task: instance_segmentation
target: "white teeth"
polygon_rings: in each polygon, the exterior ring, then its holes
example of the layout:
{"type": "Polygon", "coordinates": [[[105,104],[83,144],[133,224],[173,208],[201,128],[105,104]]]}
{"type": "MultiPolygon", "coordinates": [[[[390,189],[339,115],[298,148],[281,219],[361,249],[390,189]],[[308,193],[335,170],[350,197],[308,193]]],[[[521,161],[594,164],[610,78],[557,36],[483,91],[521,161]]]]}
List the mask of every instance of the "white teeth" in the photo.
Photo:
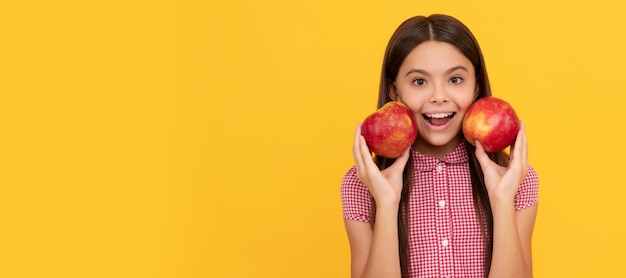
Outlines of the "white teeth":
{"type": "Polygon", "coordinates": [[[445,118],[450,116],[454,113],[436,113],[432,114],[424,114],[429,118],[445,118]]]}

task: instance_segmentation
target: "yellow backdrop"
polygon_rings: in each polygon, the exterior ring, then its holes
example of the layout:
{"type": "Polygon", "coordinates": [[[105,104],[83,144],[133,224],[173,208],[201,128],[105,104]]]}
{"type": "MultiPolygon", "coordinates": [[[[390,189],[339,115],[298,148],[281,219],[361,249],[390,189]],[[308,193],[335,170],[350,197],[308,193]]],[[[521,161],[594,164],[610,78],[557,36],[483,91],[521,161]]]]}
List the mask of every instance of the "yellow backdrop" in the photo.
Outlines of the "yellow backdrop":
{"type": "Polygon", "coordinates": [[[387,1],[285,0],[251,1],[61,1],[4,1],[0,13],[0,277],[347,277],[349,273],[349,250],[341,216],[339,185],[342,175],[352,165],[351,146],[354,127],[374,110],[382,55],[389,36],[404,19],[417,14],[446,13],[458,17],[472,29],[483,48],[495,95],[510,101],[526,124],[530,145],[530,161],[541,177],[540,206],[534,238],[535,277],[624,277],[626,253],[624,152],[623,142],[626,59],[624,33],[626,7],[623,1],[387,1]]]}

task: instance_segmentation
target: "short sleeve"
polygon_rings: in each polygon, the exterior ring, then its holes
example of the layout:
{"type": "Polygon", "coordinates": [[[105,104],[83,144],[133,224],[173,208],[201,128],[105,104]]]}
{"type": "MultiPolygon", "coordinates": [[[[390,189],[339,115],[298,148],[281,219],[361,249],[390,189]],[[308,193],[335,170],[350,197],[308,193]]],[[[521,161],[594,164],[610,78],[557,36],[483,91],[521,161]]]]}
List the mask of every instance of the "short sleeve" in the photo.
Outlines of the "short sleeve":
{"type": "Polygon", "coordinates": [[[348,170],[342,179],[340,193],[341,191],[342,210],[344,219],[357,220],[355,221],[370,222],[371,203],[371,195],[366,187],[356,175],[356,169],[354,166],[348,170]]]}
{"type": "Polygon", "coordinates": [[[522,182],[515,197],[515,207],[516,211],[519,211],[537,204],[538,202],[538,197],[539,181],[537,173],[533,167],[529,165],[529,169],[526,178],[522,182]]]}

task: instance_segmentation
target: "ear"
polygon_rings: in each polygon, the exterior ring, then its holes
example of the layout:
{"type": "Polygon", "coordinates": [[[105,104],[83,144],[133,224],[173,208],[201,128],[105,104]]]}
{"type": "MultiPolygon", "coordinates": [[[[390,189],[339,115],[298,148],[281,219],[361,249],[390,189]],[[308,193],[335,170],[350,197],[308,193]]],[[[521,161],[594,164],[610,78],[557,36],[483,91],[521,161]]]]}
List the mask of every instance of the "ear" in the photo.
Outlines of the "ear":
{"type": "Polygon", "coordinates": [[[399,100],[399,96],[398,96],[396,87],[393,81],[388,80],[387,83],[387,89],[388,97],[392,100],[394,101],[399,100]]]}

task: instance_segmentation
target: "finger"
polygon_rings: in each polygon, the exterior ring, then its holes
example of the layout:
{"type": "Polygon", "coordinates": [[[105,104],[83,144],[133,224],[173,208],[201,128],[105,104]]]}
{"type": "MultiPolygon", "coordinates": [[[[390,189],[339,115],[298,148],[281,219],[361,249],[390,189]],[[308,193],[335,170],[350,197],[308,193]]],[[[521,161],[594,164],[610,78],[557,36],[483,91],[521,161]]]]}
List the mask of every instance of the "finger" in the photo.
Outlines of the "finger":
{"type": "Polygon", "coordinates": [[[378,170],[378,168],[374,162],[373,159],[372,154],[369,149],[366,142],[364,137],[360,136],[359,140],[360,144],[360,154],[362,162],[362,166],[368,171],[373,170],[378,170]]]}
{"type": "Polygon", "coordinates": [[[509,150],[508,159],[509,161],[513,160],[514,156],[515,156],[514,152],[516,148],[516,143],[520,141],[518,140],[519,134],[519,130],[518,133],[515,138],[513,142],[511,144],[509,150]]]}
{"type": "Polygon", "coordinates": [[[360,139],[360,151],[359,149],[361,160],[361,169],[360,169],[363,179],[369,180],[375,177],[381,173],[378,167],[375,163],[373,159],[372,154],[369,149],[363,136],[360,136],[359,141],[360,139]]]}
{"type": "Polygon", "coordinates": [[[528,145],[524,122],[521,122],[521,129],[520,129],[522,144],[523,142],[522,155],[523,161],[528,161],[528,145]]]}
{"type": "Polygon", "coordinates": [[[513,143],[511,145],[510,158],[510,162],[516,161],[520,161],[520,159],[523,159],[522,154],[522,150],[524,147],[524,133],[523,124],[524,123],[520,122],[520,128],[513,143]]]}
{"type": "Polygon", "coordinates": [[[371,153],[363,135],[361,133],[361,126],[360,124],[356,126],[355,136],[355,140],[354,144],[353,151],[355,158],[358,158],[359,167],[365,170],[368,164],[373,164],[372,153],[371,153]]]}
{"type": "Polygon", "coordinates": [[[518,134],[520,138],[519,137],[521,147],[519,152],[522,165],[524,167],[525,171],[527,171],[528,165],[528,145],[524,122],[521,122],[521,126],[519,134],[518,134]]]}
{"type": "Polygon", "coordinates": [[[522,122],[516,138],[516,143],[514,149],[511,150],[512,156],[509,162],[509,168],[515,169],[522,175],[522,179],[527,174],[528,170],[528,163],[527,161],[528,157],[527,144],[524,126],[522,122]]]}
{"type": "Polygon", "coordinates": [[[357,168],[357,174],[359,171],[359,169],[363,169],[363,165],[361,153],[360,148],[360,137],[362,137],[361,132],[361,128],[358,124],[355,130],[355,134],[352,152],[353,152],[353,156],[356,168],[357,168]]]}
{"type": "Polygon", "coordinates": [[[484,148],[481,143],[477,140],[475,142],[476,146],[475,155],[483,171],[484,172],[487,166],[494,162],[489,158],[484,148]]]}
{"type": "Polygon", "coordinates": [[[411,148],[409,147],[398,157],[390,167],[391,168],[395,169],[393,170],[403,171],[410,156],[410,150],[411,148]]]}

